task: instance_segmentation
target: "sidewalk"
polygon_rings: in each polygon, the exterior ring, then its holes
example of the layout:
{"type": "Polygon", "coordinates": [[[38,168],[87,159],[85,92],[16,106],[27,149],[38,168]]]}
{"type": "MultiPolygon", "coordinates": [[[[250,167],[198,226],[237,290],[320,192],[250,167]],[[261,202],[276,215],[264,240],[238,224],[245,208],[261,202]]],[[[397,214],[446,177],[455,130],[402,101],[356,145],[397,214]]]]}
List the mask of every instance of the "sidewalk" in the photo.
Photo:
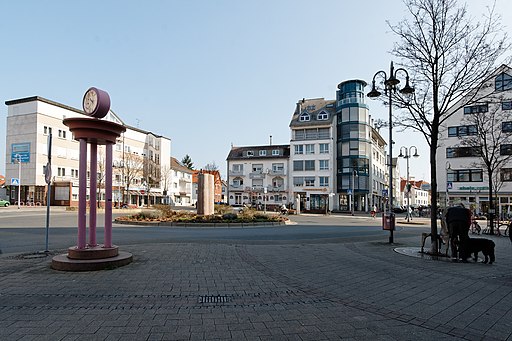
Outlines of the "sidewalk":
{"type": "Polygon", "coordinates": [[[57,272],[49,268],[50,258],[0,257],[0,340],[299,340],[481,340],[512,340],[512,246],[508,238],[489,237],[496,242],[496,263],[492,265],[430,261],[395,253],[394,247],[415,247],[419,245],[419,236],[409,237],[397,232],[394,246],[380,241],[368,242],[268,245],[202,243],[122,245],[122,250],[134,253],[134,263],[114,270],[84,273],[57,272]]]}

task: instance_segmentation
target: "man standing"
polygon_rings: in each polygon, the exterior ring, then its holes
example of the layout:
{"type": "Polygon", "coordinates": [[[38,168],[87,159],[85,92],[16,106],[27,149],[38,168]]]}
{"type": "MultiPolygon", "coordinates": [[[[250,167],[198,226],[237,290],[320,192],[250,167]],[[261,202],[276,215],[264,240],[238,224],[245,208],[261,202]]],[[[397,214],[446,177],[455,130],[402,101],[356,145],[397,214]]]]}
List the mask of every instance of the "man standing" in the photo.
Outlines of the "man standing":
{"type": "Polygon", "coordinates": [[[447,223],[450,236],[450,243],[452,250],[452,257],[458,258],[457,256],[465,261],[467,260],[466,252],[469,238],[468,234],[471,222],[471,214],[470,210],[466,208],[461,204],[460,206],[452,207],[448,208],[446,215],[446,223],[447,223]]]}

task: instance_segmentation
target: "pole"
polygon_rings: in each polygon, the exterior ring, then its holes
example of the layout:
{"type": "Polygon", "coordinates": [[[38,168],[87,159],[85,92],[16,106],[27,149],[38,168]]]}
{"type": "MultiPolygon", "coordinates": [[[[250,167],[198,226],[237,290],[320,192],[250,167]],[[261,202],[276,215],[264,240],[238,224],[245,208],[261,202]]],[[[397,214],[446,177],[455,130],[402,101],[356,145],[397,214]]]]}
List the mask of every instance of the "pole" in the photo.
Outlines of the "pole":
{"type": "Polygon", "coordinates": [[[18,180],[19,178],[18,187],[18,209],[20,209],[21,193],[21,155],[19,154],[17,154],[18,160],[18,180]]]}
{"type": "Polygon", "coordinates": [[[50,212],[51,190],[51,155],[52,147],[51,149],[52,139],[52,134],[50,133],[47,140],[48,148],[48,160],[46,172],[45,177],[48,187],[47,192],[47,199],[46,222],[46,226],[45,247],[45,252],[48,253],[49,251],[49,228],[50,212]]]}
{"type": "Polygon", "coordinates": [[[351,185],[352,189],[351,200],[351,215],[354,216],[355,197],[355,176],[356,172],[354,169],[352,172],[352,178],[351,185]]]}
{"type": "Polygon", "coordinates": [[[407,195],[407,222],[409,222],[411,217],[410,216],[410,197],[409,178],[409,169],[410,147],[408,152],[407,148],[406,151],[406,157],[407,175],[407,181],[406,185],[407,195]]]}
{"type": "MultiPolygon", "coordinates": [[[[392,225],[393,205],[393,177],[392,154],[393,145],[392,132],[392,91],[391,87],[387,89],[389,98],[389,208],[390,230],[389,242],[391,245],[394,241],[393,231],[394,227],[392,225]]],[[[393,77],[394,73],[393,67],[393,63],[391,61],[390,70],[390,77],[393,77]]]]}

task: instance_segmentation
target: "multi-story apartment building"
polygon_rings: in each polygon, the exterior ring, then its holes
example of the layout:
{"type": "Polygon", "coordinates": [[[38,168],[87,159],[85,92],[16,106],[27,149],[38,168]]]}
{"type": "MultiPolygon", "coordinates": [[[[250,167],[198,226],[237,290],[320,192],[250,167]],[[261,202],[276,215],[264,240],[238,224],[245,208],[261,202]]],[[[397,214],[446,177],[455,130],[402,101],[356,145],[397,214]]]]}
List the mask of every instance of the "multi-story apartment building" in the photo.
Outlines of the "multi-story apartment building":
{"type": "Polygon", "coordinates": [[[371,191],[370,189],[371,196],[369,199],[371,208],[376,207],[380,211],[384,210],[385,204],[385,191],[389,186],[387,182],[386,182],[388,170],[386,163],[386,155],[387,157],[386,148],[387,144],[380,134],[378,130],[371,119],[371,157],[370,161],[371,171],[371,191]]]}
{"type": "Polygon", "coordinates": [[[170,174],[169,178],[170,180],[170,184],[168,192],[169,204],[173,205],[182,206],[190,206],[194,204],[192,197],[192,175],[194,171],[183,165],[175,158],[171,156],[170,174]]]}
{"type": "Polygon", "coordinates": [[[289,196],[289,169],[290,145],[269,145],[261,146],[232,147],[227,158],[227,173],[228,184],[227,199],[229,204],[236,206],[249,205],[253,206],[266,205],[268,209],[273,209],[283,204],[288,205],[293,201],[289,196]]]}
{"type": "MultiPolygon", "coordinates": [[[[438,190],[440,194],[440,205],[443,206],[448,203],[463,203],[469,206],[477,212],[488,213],[489,207],[489,189],[488,174],[479,155],[481,151],[493,153],[492,148],[496,148],[495,157],[500,158],[507,157],[512,154],[512,118],[512,68],[506,65],[502,65],[490,76],[481,90],[467,95],[477,99],[462,107],[458,102],[451,108],[458,108],[442,127],[440,145],[437,155],[438,190]],[[482,134],[483,132],[489,137],[487,146],[467,145],[463,142],[482,134]],[[488,123],[487,127],[494,130],[494,137],[501,135],[499,139],[491,142],[491,131],[479,131],[478,121],[474,115],[480,115],[488,123]]],[[[496,196],[498,205],[495,213],[506,214],[510,213],[512,202],[512,159],[508,161],[496,170],[496,181],[500,184],[496,196]]]]}
{"type": "Polygon", "coordinates": [[[336,117],[335,106],[335,100],[316,99],[303,99],[298,102],[290,123],[291,133],[290,148],[291,196],[299,199],[302,210],[325,212],[335,207],[334,157],[335,153],[334,142],[334,132],[333,123],[336,117]]]}
{"type": "MultiPolygon", "coordinates": [[[[56,205],[74,206],[78,204],[78,171],[79,161],[78,142],[74,140],[72,134],[63,123],[63,119],[71,117],[82,117],[83,111],[40,97],[30,97],[5,102],[8,107],[6,138],[6,179],[17,179],[21,167],[21,203],[45,205],[47,186],[45,181],[44,168],[48,161],[49,137],[51,134],[51,157],[52,183],[51,204],[56,205]]],[[[170,156],[171,146],[170,139],[134,127],[126,126],[116,114],[111,111],[104,119],[124,125],[128,129],[119,138],[114,148],[113,163],[113,200],[116,205],[123,202],[132,205],[141,205],[159,203],[163,195],[161,185],[162,169],[170,166],[170,156]]],[[[102,146],[98,146],[98,202],[104,205],[104,191],[105,153],[102,146]]],[[[10,201],[17,200],[16,186],[11,186],[10,201]]]]}
{"type": "Polygon", "coordinates": [[[400,181],[400,197],[397,203],[401,206],[406,207],[408,203],[412,208],[425,207],[430,204],[430,196],[429,191],[424,188],[425,183],[423,180],[417,181],[410,179],[409,184],[411,185],[409,189],[407,187],[407,179],[401,178],[400,181]]]}

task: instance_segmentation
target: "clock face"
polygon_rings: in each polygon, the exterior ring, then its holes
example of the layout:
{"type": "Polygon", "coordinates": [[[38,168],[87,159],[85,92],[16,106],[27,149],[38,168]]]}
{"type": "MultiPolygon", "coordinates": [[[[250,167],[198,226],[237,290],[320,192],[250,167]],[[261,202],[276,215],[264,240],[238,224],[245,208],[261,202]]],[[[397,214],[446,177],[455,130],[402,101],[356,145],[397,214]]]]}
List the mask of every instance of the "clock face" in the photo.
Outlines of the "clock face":
{"type": "Polygon", "coordinates": [[[98,97],[97,92],[93,89],[89,89],[85,95],[83,101],[83,108],[86,114],[92,114],[98,105],[98,97]]]}

